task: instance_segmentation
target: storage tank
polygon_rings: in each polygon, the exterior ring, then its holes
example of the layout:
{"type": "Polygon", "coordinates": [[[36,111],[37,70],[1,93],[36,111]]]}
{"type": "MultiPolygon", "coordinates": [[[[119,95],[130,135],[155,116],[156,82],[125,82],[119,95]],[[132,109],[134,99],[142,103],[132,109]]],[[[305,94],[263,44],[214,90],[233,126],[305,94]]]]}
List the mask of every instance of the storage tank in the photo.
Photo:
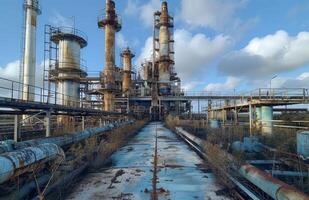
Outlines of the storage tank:
{"type": "Polygon", "coordinates": [[[87,39],[85,35],[80,31],[74,28],[68,27],[59,27],[61,28],[56,28],[52,31],[51,40],[58,45],[59,50],[58,55],[58,61],[55,67],[52,72],[56,75],[57,86],[57,103],[62,105],[71,106],[80,106],[80,94],[79,90],[80,86],[80,79],[87,76],[85,66],[81,67],[81,49],[87,46],[87,39]]]}

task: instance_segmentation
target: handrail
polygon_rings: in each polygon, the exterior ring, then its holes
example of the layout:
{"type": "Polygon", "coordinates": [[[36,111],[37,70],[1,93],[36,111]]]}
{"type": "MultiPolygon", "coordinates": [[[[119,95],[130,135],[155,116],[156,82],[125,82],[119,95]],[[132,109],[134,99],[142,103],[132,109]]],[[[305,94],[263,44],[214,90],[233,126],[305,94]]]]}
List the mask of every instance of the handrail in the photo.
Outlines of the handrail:
{"type": "Polygon", "coordinates": [[[63,103],[65,100],[65,106],[75,107],[79,108],[83,108],[84,104],[83,99],[77,101],[73,99],[75,98],[75,97],[63,94],[53,90],[44,89],[44,88],[32,85],[26,84],[16,81],[1,77],[0,78],[0,97],[7,98],[14,100],[27,101],[31,101],[30,99],[24,100],[18,95],[23,93],[23,88],[27,87],[29,92],[28,98],[30,95],[34,96],[34,101],[32,102],[42,103],[46,103],[58,105],[64,105],[63,103]]]}

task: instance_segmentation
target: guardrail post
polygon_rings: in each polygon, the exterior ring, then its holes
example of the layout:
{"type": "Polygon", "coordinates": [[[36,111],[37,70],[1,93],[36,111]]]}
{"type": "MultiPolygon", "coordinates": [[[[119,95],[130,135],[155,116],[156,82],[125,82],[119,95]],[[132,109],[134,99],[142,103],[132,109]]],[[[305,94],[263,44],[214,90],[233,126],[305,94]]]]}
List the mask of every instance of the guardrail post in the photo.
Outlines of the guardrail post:
{"type": "Polygon", "coordinates": [[[56,106],[57,100],[57,91],[55,91],[55,99],[54,103],[56,106]]]}
{"type": "Polygon", "coordinates": [[[40,88],[40,102],[43,103],[44,99],[44,97],[42,100],[43,95],[42,90],[42,88],[40,88]]]}
{"type": "Polygon", "coordinates": [[[28,84],[27,87],[27,94],[28,92],[27,97],[27,101],[29,101],[30,92],[30,88],[28,84]]]}
{"type": "Polygon", "coordinates": [[[82,116],[82,129],[84,132],[85,128],[85,116],[82,116]]]}
{"type": "Polygon", "coordinates": [[[14,97],[14,82],[12,80],[12,85],[10,86],[12,86],[11,90],[12,94],[11,95],[11,99],[15,98],[14,97]]]}

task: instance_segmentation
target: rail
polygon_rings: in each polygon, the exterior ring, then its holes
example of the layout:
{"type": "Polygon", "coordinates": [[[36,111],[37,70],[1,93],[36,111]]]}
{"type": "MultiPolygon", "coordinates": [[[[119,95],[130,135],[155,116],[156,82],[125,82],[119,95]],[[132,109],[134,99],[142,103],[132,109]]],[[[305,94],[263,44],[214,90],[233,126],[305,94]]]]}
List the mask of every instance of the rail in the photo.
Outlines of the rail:
{"type": "Polygon", "coordinates": [[[60,27],[53,27],[52,31],[51,32],[52,35],[63,34],[71,34],[79,37],[84,39],[87,43],[88,39],[88,38],[86,34],[82,31],[73,27],[67,27],[64,26],[60,27]]]}
{"type": "Polygon", "coordinates": [[[71,96],[60,93],[54,90],[49,90],[41,87],[20,83],[22,82],[15,81],[8,79],[0,77],[0,98],[5,98],[12,101],[18,101],[33,102],[38,103],[51,104],[67,106],[78,108],[84,108],[86,104],[87,103],[82,100],[84,99],[78,100],[74,100],[77,98],[72,96],[71,96]],[[29,92],[27,96],[28,99],[23,99],[23,88],[27,88],[29,92]],[[34,97],[34,100],[30,99],[30,96],[34,97]]]}
{"type": "Polygon", "coordinates": [[[250,104],[251,103],[266,103],[281,104],[279,103],[286,104],[305,104],[309,102],[309,90],[306,88],[260,88],[247,92],[233,95],[235,98],[228,101],[224,100],[220,100],[213,102],[212,103],[211,109],[222,109],[225,107],[242,106],[246,106],[250,104]]]}

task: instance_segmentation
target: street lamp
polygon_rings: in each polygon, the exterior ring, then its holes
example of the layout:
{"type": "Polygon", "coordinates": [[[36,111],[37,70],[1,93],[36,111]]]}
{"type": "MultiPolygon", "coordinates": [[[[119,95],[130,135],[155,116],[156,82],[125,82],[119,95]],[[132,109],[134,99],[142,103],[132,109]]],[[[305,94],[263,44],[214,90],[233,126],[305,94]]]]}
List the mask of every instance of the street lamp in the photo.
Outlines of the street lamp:
{"type": "Polygon", "coordinates": [[[270,80],[270,93],[269,91],[270,95],[271,96],[272,82],[273,78],[274,79],[279,75],[274,75],[270,80]]]}
{"type": "Polygon", "coordinates": [[[276,78],[278,76],[276,75],[272,77],[270,81],[270,91],[272,87],[272,80],[276,78]]]}

